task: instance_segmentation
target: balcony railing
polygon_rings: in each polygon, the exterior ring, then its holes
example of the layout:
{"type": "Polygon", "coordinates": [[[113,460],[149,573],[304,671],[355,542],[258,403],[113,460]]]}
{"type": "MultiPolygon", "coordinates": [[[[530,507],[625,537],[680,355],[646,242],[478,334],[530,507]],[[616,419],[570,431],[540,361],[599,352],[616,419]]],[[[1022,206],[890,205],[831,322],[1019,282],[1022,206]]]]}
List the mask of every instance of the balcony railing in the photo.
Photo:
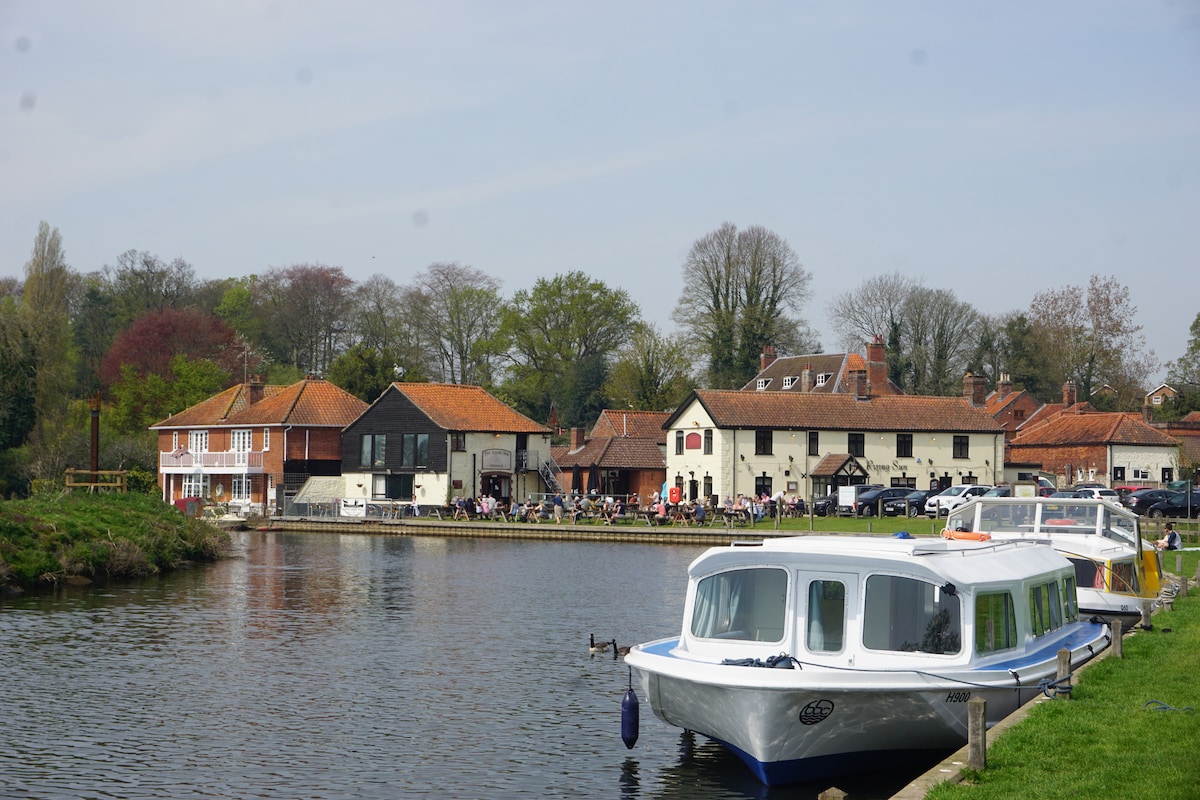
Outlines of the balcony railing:
{"type": "Polygon", "coordinates": [[[195,453],[174,451],[172,452],[160,452],[159,466],[161,471],[171,471],[190,472],[198,468],[204,471],[230,471],[252,473],[262,473],[264,464],[263,451],[236,451],[195,453]]]}

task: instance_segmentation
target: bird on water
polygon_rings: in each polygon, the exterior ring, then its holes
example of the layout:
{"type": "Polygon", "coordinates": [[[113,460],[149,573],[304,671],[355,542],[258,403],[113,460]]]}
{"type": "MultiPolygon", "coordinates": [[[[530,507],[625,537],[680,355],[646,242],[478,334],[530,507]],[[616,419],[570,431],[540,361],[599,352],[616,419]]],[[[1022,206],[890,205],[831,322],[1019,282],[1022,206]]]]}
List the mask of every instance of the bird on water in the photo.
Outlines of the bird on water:
{"type": "Polygon", "coordinates": [[[606,641],[602,642],[597,642],[593,632],[590,637],[589,653],[594,654],[607,652],[610,646],[610,642],[606,641]]]}

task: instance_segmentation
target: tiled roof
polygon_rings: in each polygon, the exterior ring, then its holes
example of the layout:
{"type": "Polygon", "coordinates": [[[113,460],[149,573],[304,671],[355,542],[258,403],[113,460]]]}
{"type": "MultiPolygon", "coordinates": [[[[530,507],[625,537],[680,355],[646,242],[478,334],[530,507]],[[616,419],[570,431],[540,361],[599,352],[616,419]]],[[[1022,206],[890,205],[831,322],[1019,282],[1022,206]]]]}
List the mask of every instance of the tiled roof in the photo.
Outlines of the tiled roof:
{"type": "Polygon", "coordinates": [[[566,447],[552,447],[552,456],[556,464],[563,469],[569,469],[577,465],[586,468],[594,464],[601,468],[616,469],[665,469],[666,464],[662,449],[655,442],[644,438],[622,437],[592,437],[583,447],[573,451],[566,447]]]}
{"type": "Polygon", "coordinates": [[[990,414],[995,415],[999,413],[1006,407],[1013,404],[1021,397],[1026,394],[1024,390],[1012,391],[1002,397],[1000,396],[999,392],[994,391],[988,395],[985,401],[986,409],[990,414]]]}
{"type": "MultiPolygon", "coordinates": [[[[813,387],[811,391],[815,393],[832,393],[837,391],[844,378],[845,366],[848,358],[847,354],[812,354],[799,356],[786,356],[777,358],[743,387],[746,391],[756,389],[759,380],[766,379],[770,381],[767,388],[774,391],[786,391],[799,392],[801,372],[806,368],[812,369],[813,387]],[[823,374],[831,376],[823,385],[817,386],[817,376],[823,374]],[[783,389],[784,378],[795,378],[794,383],[787,390],[783,389]]],[[[859,355],[859,369],[865,369],[865,364],[859,355]]]]}
{"type": "Polygon", "coordinates": [[[260,389],[264,400],[289,387],[278,385],[263,385],[237,384],[150,427],[152,429],[162,428],[201,427],[221,425],[227,424],[228,419],[250,407],[250,395],[260,389]]]}
{"type": "Polygon", "coordinates": [[[298,425],[310,427],[331,427],[344,428],[360,416],[367,408],[368,404],[333,384],[323,380],[302,380],[249,407],[229,419],[228,423],[232,425],[298,425]]]}
{"type": "Polygon", "coordinates": [[[394,382],[390,388],[404,395],[436,424],[449,431],[472,432],[521,433],[550,434],[551,430],[514,410],[478,386],[454,384],[394,382]]]}
{"type": "MultiPolygon", "coordinates": [[[[946,397],[891,395],[859,400],[852,395],[842,394],[825,395],[808,393],[697,390],[693,393],[719,428],[815,429],[860,431],[946,431],[1000,433],[1004,430],[983,408],[970,406],[969,400],[960,396],[946,397]]],[[[687,401],[671,417],[672,422],[688,405],[687,401]]]]}
{"type": "Polygon", "coordinates": [[[1175,440],[1146,423],[1139,414],[1113,412],[1070,413],[1065,412],[1027,430],[1022,430],[1010,443],[1012,447],[1031,446],[1060,446],[1113,444],[1122,445],[1175,446],[1175,440]]]}
{"type": "Polygon", "coordinates": [[[605,409],[600,414],[591,432],[591,437],[624,437],[646,439],[665,445],[666,435],[663,425],[670,416],[670,412],[641,411],[605,409]]]}

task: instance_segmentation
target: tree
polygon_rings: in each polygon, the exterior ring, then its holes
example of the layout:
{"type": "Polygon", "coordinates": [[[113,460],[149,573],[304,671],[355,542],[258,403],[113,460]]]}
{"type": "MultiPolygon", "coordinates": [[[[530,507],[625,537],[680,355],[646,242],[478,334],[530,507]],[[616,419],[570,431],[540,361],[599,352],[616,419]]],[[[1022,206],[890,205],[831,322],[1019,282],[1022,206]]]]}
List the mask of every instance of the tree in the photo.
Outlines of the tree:
{"type": "Polygon", "coordinates": [[[347,321],[350,315],[352,280],[345,275],[341,267],[305,264],[269,270],[261,279],[262,305],[267,317],[267,332],[277,357],[297,369],[323,374],[333,359],[343,351],[348,330],[347,321]]]}
{"type": "Polygon", "coordinates": [[[963,376],[968,367],[977,323],[977,312],[968,304],[957,300],[949,289],[930,290],[922,287],[914,290],[907,299],[902,310],[910,346],[911,377],[905,390],[913,394],[943,396],[961,393],[963,376]]]}
{"type": "Polygon", "coordinates": [[[418,369],[405,369],[400,364],[400,358],[395,352],[360,343],[353,346],[333,361],[329,369],[328,380],[367,403],[373,403],[393,381],[424,381],[427,377],[418,369]]]}
{"type": "Polygon", "coordinates": [[[811,278],[786,240],[758,225],[740,232],[728,221],[693,244],[682,269],[682,283],[685,288],[673,313],[673,320],[706,352],[708,384],[715,388],[738,388],[757,373],[760,355],[765,345],[774,345],[786,352],[820,349],[807,325],[797,318],[787,316],[787,312],[798,313],[809,297],[811,278]]]}
{"type": "Polygon", "coordinates": [[[36,418],[35,408],[36,362],[33,345],[28,331],[21,321],[17,305],[12,295],[0,299],[0,452],[20,446],[33,429],[36,418]]]}
{"type": "MultiPolygon", "coordinates": [[[[1122,390],[1128,396],[1131,387],[1144,386],[1150,372],[1158,367],[1154,353],[1146,349],[1141,326],[1134,323],[1137,310],[1130,301],[1128,290],[1113,277],[1092,275],[1087,287],[1069,286],[1036,294],[1031,304],[1029,317],[1058,386],[1069,380],[1075,383],[1079,398],[1088,398],[1103,385],[1126,387],[1122,390]]],[[[1140,409],[1141,397],[1123,396],[1117,400],[1118,407],[1140,409]]]]}
{"type": "Polygon", "coordinates": [[[156,255],[143,251],[129,250],[119,256],[115,267],[106,266],[104,269],[111,292],[114,298],[118,323],[122,328],[149,312],[160,311],[166,308],[182,308],[189,305],[195,286],[194,269],[181,257],[166,263],[156,255]]]}
{"type": "Polygon", "coordinates": [[[682,341],[661,335],[654,324],[643,324],[635,327],[629,340],[618,352],[603,390],[614,407],[655,411],[674,410],[696,385],[691,375],[692,370],[682,341]]]}
{"type": "Polygon", "coordinates": [[[171,381],[173,360],[181,355],[191,359],[207,359],[218,365],[226,375],[244,377],[245,372],[258,370],[257,361],[250,361],[248,352],[234,330],[222,321],[196,310],[168,308],[146,314],[136,320],[117,337],[102,363],[101,378],[106,386],[121,380],[125,366],[133,366],[135,374],[144,377],[152,374],[171,381]]]}
{"type": "MultiPolygon", "coordinates": [[[[848,352],[857,352],[877,335],[901,337],[904,326],[902,310],[910,295],[921,288],[921,283],[896,271],[889,275],[873,276],[866,279],[857,287],[840,294],[833,299],[828,310],[829,321],[838,338],[839,345],[848,352]]],[[[900,349],[893,350],[889,348],[889,352],[901,353],[900,349]]]]}
{"type": "MultiPolygon", "coordinates": [[[[626,339],[631,328],[638,320],[638,309],[624,290],[612,288],[578,271],[548,279],[538,279],[531,291],[519,290],[503,311],[499,336],[510,364],[503,392],[519,410],[534,419],[546,419],[552,402],[557,402],[561,409],[565,395],[563,381],[571,366],[595,357],[605,364],[626,339]]],[[[587,382],[599,379],[594,363],[573,378],[572,392],[577,397],[587,382]]],[[[560,422],[565,426],[586,424],[592,420],[570,418],[564,414],[560,422]]]]}
{"type": "Polygon", "coordinates": [[[1168,384],[1178,392],[1177,396],[1162,409],[1162,413],[1156,412],[1156,418],[1164,420],[1178,419],[1193,411],[1200,411],[1200,314],[1196,315],[1190,326],[1190,336],[1186,350],[1180,358],[1167,364],[1168,384]]]}
{"type": "Polygon", "coordinates": [[[1025,313],[1013,312],[1002,317],[1002,331],[999,345],[1001,352],[1003,367],[1013,385],[1028,392],[1036,398],[1044,402],[1051,402],[1061,390],[1061,384],[1056,385],[1050,373],[1043,349],[1039,345],[1038,336],[1025,313]]]}
{"type": "Polygon", "coordinates": [[[166,374],[142,373],[133,365],[125,364],[121,369],[120,378],[110,386],[112,404],[107,415],[107,422],[116,433],[137,437],[146,433],[148,427],[208,398],[230,385],[230,373],[209,359],[193,358],[178,354],[172,357],[166,374]]]}
{"type": "Polygon", "coordinates": [[[481,385],[491,383],[494,378],[500,355],[496,339],[502,315],[503,303],[499,293],[499,282],[481,271],[455,263],[435,263],[415,279],[421,289],[412,308],[421,323],[421,328],[437,355],[437,372],[443,382],[481,385]]]}

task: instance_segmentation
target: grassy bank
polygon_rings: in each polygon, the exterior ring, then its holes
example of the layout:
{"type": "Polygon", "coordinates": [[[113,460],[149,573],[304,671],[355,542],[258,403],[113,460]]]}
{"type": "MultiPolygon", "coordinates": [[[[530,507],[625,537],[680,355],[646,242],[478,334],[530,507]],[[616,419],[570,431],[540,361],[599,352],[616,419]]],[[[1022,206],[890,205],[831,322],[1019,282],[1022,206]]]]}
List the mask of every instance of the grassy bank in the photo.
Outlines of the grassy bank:
{"type": "Polygon", "coordinates": [[[81,580],[141,577],[220,557],[228,543],[228,535],[209,525],[186,517],[156,497],[142,494],[72,494],[39,495],[29,499],[0,502],[0,591],[24,590],[81,580]]]}
{"type": "MultiPolygon", "coordinates": [[[[1154,798],[1164,800],[1196,798],[1200,783],[1200,760],[1191,751],[1200,734],[1200,685],[1195,678],[1200,670],[1200,593],[1193,585],[1187,598],[1176,598],[1173,610],[1154,614],[1154,630],[1134,632],[1124,638],[1124,659],[1106,658],[1083,670],[1070,700],[1045,702],[1032,709],[1028,717],[996,739],[988,749],[987,768],[962,785],[941,784],[929,792],[927,800],[988,800],[1036,798],[1154,798]]],[[[1184,552],[1182,574],[1194,577],[1200,552],[1184,552]]],[[[1164,562],[1168,571],[1175,571],[1175,553],[1167,553],[1164,562]]]]}

